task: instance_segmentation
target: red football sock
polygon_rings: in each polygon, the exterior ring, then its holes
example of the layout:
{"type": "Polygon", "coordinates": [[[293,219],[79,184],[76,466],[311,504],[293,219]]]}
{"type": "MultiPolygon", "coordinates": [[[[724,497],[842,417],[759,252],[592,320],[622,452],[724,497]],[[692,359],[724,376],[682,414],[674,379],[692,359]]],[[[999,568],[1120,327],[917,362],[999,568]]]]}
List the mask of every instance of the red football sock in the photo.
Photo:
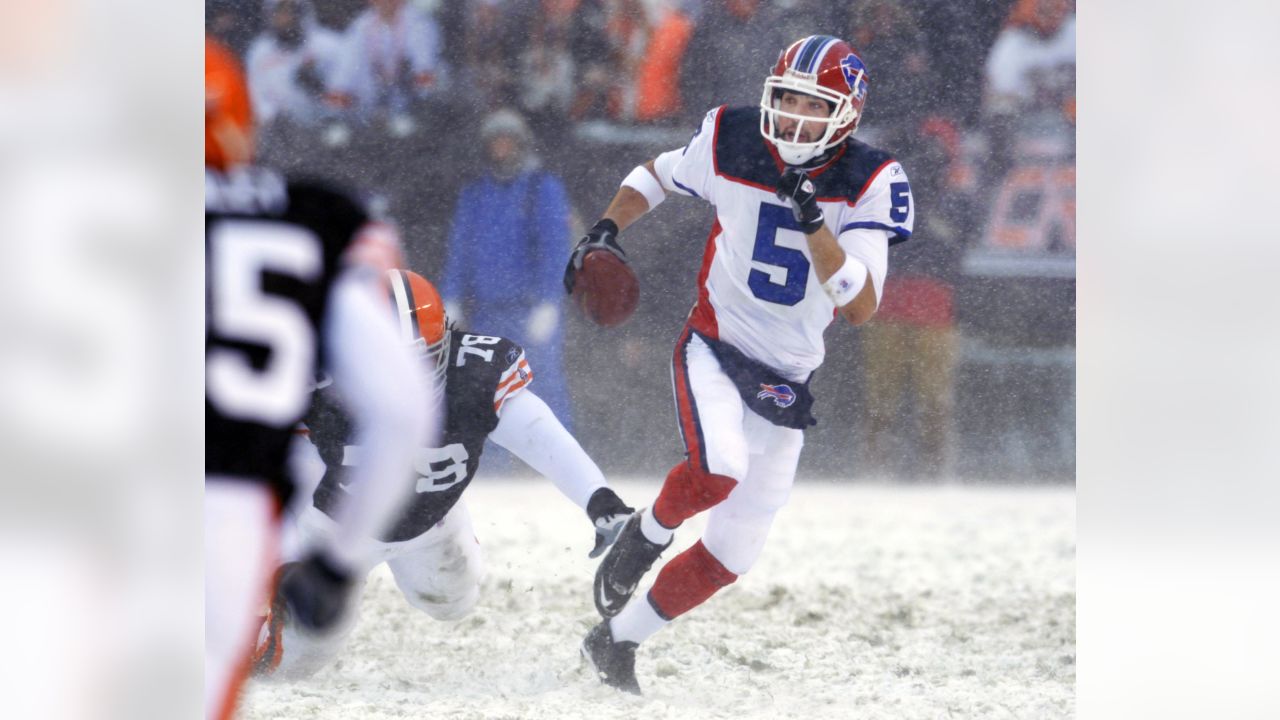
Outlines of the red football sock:
{"type": "Polygon", "coordinates": [[[698,541],[695,545],[684,551],[664,566],[649,593],[649,601],[660,616],[667,620],[671,620],[703,603],[721,588],[733,583],[739,577],[727,569],[698,541]]]}
{"type": "Polygon", "coordinates": [[[664,527],[675,528],[685,520],[717,504],[726,498],[738,483],[733,478],[693,469],[688,462],[681,462],[670,471],[658,496],[653,505],[653,516],[664,527]]]}

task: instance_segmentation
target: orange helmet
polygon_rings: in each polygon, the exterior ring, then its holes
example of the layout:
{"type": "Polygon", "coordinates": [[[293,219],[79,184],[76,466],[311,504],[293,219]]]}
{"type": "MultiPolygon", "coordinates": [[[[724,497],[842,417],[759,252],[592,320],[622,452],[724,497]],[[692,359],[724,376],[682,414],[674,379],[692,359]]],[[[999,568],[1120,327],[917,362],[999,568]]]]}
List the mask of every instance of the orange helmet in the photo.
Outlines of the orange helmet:
{"type": "Polygon", "coordinates": [[[205,136],[206,166],[223,169],[250,162],[253,145],[253,131],[251,107],[245,80],[239,64],[231,51],[206,36],[205,49],[205,136]]]}
{"type": "Polygon", "coordinates": [[[407,270],[393,269],[386,272],[391,289],[402,339],[413,346],[431,367],[437,388],[443,387],[450,347],[450,334],[443,302],[434,285],[418,274],[407,270]]]}

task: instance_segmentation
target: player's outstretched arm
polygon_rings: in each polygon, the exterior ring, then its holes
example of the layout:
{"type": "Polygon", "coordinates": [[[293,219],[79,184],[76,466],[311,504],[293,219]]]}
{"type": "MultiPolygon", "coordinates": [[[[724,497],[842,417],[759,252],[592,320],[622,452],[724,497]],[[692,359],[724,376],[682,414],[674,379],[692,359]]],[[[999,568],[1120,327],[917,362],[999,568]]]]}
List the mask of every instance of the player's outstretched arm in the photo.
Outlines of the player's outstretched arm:
{"type": "Polygon", "coordinates": [[[627,518],[634,512],[607,485],[602,472],[555,416],[546,404],[526,388],[505,401],[500,412],[498,424],[490,435],[490,439],[511,452],[541,474],[549,478],[560,492],[586,512],[595,530],[595,543],[589,557],[597,557],[615,540],[627,518]]]}
{"type": "Polygon", "coordinates": [[[614,221],[620,233],[663,201],[666,194],[658,178],[654,160],[650,160],[636,168],[626,177],[602,217],[614,221]]]}
{"type": "Polygon", "coordinates": [[[598,250],[608,251],[627,264],[626,255],[617,241],[618,235],[642,216],[655,207],[665,198],[665,192],[658,179],[653,159],[641,166],[637,166],[625,179],[601,218],[576,245],[565,270],[564,283],[567,293],[572,294],[577,274],[583,268],[583,260],[588,253],[598,250]]]}

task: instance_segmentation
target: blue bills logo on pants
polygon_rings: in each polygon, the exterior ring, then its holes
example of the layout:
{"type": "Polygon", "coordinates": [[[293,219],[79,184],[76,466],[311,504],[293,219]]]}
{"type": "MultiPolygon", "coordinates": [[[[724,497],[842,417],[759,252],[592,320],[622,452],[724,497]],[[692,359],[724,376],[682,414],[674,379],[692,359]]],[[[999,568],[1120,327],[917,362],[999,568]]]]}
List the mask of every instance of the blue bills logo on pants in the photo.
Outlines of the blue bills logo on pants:
{"type": "Polygon", "coordinates": [[[777,407],[785,408],[790,406],[796,401],[796,395],[790,386],[784,384],[776,385],[761,383],[759,392],[756,397],[760,400],[771,399],[777,407]]]}
{"type": "Polygon", "coordinates": [[[750,410],[776,426],[802,430],[817,423],[811,412],[814,401],[808,382],[796,382],[785,377],[768,367],[748,357],[729,343],[706,337],[695,331],[691,334],[710,348],[722,371],[732,382],[742,400],[750,410]]]}

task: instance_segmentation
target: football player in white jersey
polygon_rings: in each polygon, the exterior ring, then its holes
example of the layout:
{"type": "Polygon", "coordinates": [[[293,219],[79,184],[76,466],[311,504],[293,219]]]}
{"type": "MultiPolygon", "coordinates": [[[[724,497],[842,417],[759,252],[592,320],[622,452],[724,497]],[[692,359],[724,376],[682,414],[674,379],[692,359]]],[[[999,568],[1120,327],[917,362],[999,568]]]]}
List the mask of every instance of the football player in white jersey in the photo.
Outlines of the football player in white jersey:
{"type": "Polygon", "coordinates": [[[838,317],[857,326],[870,318],[877,308],[886,273],[889,245],[910,238],[915,211],[904,169],[891,156],[852,138],[863,115],[870,79],[865,64],[849,44],[834,37],[817,35],[796,41],[783,50],[765,82],[760,106],[711,109],[686,146],[662,154],[629,173],[602,217],[576,247],[564,278],[569,289],[588,252],[611,252],[625,261],[617,235],[672,194],[702,198],[716,209],[716,221],[706,242],[696,302],[676,346],[672,367],[673,387],[687,458],[671,469],[653,505],[634,515],[596,571],[594,601],[605,620],[588,633],[581,650],[606,684],[638,694],[633,662],[638,644],[748,571],[760,555],[775,513],[786,503],[795,476],[805,428],[813,423],[808,380],[824,358],[823,330],[838,317]],[[674,531],[686,518],[710,509],[703,538],[665,565],[647,592],[632,597],[642,577],[671,542],[674,531]]]}

